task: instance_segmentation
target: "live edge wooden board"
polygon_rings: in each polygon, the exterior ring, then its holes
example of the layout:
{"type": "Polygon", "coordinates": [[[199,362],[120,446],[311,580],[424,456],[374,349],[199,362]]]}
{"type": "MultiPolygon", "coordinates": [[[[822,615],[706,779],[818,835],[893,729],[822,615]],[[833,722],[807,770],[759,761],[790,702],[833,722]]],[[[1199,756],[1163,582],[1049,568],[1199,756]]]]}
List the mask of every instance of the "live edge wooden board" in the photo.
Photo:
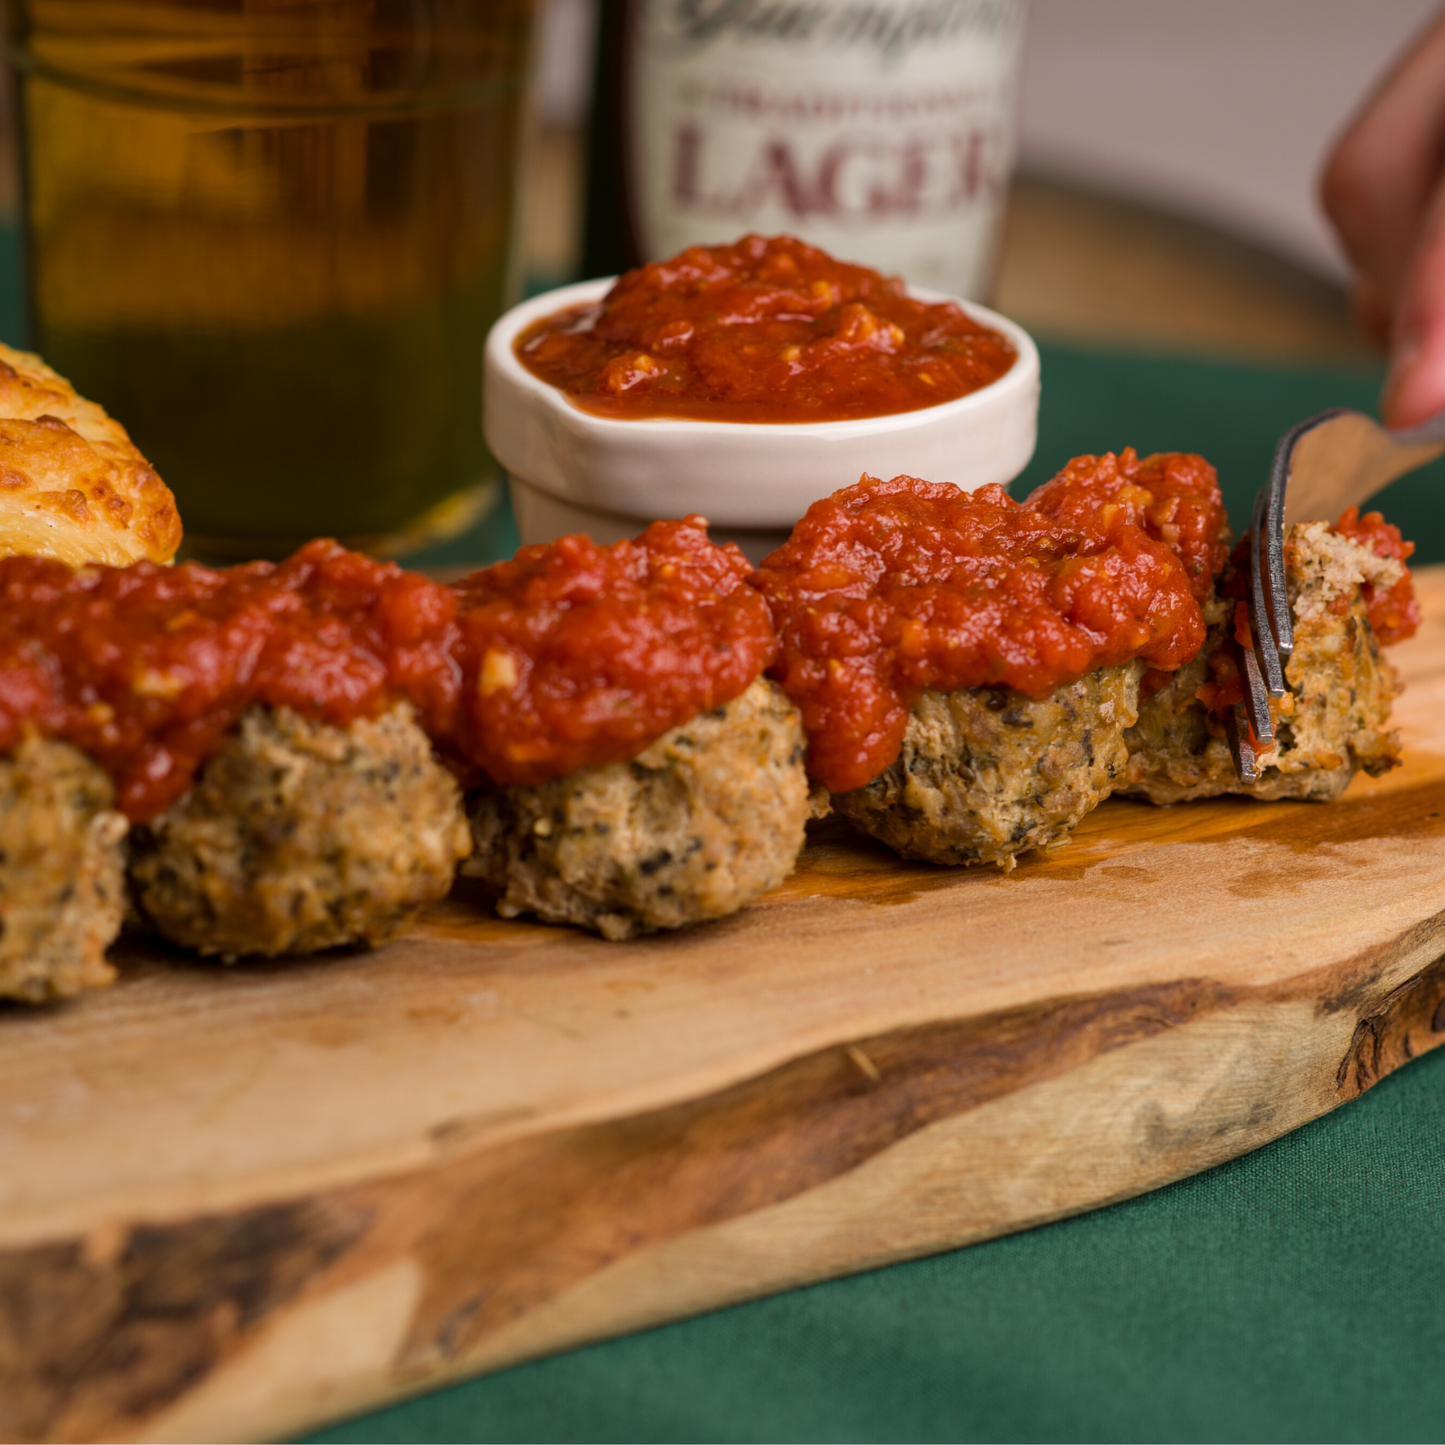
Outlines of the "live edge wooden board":
{"type": "Polygon", "coordinates": [[[1396,656],[1410,688],[1399,704],[1408,765],[1380,782],[1359,779],[1335,806],[1222,801],[1164,810],[1113,800],[1087,819],[1070,847],[1007,875],[906,865],[838,826],[822,826],[788,885],[731,921],[622,946],[532,924],[500,922],[460,892],[405,940],[373,954],[225,969],[138,947],[122,951],[119,986],[63,1009],[0,1011],[0,1434],[13,1439],[236,1439],[281,1434],[482,1369],[830,1275],[986,1238],[1136,1194],[1247,1151],[1346,1101],[1445,1036],[1445,569],[1420,576],[1428,623],[1396,656]]]}

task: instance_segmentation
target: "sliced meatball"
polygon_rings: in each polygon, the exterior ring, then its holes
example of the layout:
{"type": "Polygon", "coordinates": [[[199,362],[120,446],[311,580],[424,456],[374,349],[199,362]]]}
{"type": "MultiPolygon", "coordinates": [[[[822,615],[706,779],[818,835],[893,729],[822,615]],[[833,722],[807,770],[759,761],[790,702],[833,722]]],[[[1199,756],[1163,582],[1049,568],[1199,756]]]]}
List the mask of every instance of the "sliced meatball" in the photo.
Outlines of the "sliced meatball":
{"type": "Polygon", "coordinates": [[[905,857],[943,864],[995,863],[1008,871],[1021,852],[1058,845],[1091,809],[1108,796],[1128,758],[1123,733],[1135,721],[1142,662],[1133,662],[1097,670],[1036,700],[1006,688],[974,688],[945,693],[927,691],[912,710],[900,756],[867,786],[833,796],[834,809],[905,857]]]}
{"type": "Polygon", "coordinates": [[[305,719],[292,711],[250,708],[224,750],[208,761],[192,789],[157,820],[135,829],[131,877],[140,912],[170,941],[229,961],[240,956],[311,952],[347,944],[380,944],[401,932],[425,905],[445,896],[470,845],[459,787],[433,756],[430,742],[404,705],[373,721],[359,720],[344,729],[305,719]]]}
{"type": "Polygon", "coordinates": [[[121,929],[125,907],[123,840],[127,830],[126,819],[113,809],[114,791],[105,771],[69,744],[31,737],[0,761],[0,996],[38,1003],[106,985],[115,978],[104,951],[121,929]]]}
{"type": "Polygon", "coordinates": [[[548,922],[578,924],[615,940],[661,929],[673,929],[730,914],[784,881],[796,862],[810,809],[800,714],[774,684],[760,678],[735,700],[666,733],[630,762],[587,767],[536,787],[486,785],[468,800],[476,849],[462,871],[487,880],[497,895],[497,911],[506,918],[529,912],[548,922]]]}
{"type": "Polygon", "coordinates": [[[1277,748],[1260,756],[1261,776],[1253,785],[1239,782],[1225,736],[1195,693],[1211,678],[1210,658],[1228,643],[1228,619],[1215,618],[1201,656],[1175,673],[1166,686],[1140,704],[1138,723],[1125,736],[1131,757],[1117,791],[1164,804],[1224,794],[1241,794],[1260,798],[1329,801],[1341,794],[1359,769],[1377,777],[1399,761],[1398,736],[1387,728],[1391,706],[1400,686],[1368,620],[1363,584],[1388,588],[1403,575],[1402,565],[1348,539],[1321,522],[1298,524],[1289,531],[1285,551],[1288,594],[1294,617],[1295,647],[1285,672],[1291,694],[1274,706],[1277,748]]]}

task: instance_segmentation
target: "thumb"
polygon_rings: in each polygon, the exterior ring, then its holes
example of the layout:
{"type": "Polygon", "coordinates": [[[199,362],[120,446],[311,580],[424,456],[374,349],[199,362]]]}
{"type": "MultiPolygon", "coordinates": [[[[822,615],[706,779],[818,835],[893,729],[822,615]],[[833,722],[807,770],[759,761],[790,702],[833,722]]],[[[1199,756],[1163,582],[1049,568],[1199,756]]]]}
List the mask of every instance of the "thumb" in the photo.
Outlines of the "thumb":
{"type": "Polygon", "coordinates": [[[1382,395],[1382,413],[1387,424],[1396,427],[1415,425],[1445,408],[1445,184],[1438,186],[1425,215],[1396,306],[1391,342],[1391,364],[1382,395]]]}
{"type": "Polygon", "coordinates": [[[1383,419],[1389,427],[1399,428],[1416,425],[1445,408],[1445,317],[1441,317],[1419,337],[1411,337],[1397,343],[1382,394],[1381,408],[1383,419]]]}

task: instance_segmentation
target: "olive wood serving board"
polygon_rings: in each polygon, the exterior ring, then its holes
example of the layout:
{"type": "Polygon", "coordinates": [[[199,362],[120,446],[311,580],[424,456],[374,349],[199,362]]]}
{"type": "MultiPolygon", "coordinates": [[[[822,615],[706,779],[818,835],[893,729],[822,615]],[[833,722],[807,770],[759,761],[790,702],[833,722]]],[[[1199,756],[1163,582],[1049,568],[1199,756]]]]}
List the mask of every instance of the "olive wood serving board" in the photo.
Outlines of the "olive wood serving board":
{"type": "Polygon", "coordinates": [[[225,968],[129,944],[116,988],[59,1009],[0,1009],[0,1436],[17,1439],[244,1439],[281,1434],[484,1369],[820,1278],[994,1236],[1137,1194],[1247,1151],[1346,1101],[1445,1036],[1445,568],[1420,575],[1427,625],[1395,654],[1410,686],[1398,709],[1408,764],[1379,782],[1360,778],[1334,806],[1225,800],[1162,809],[1116,799],[1086,818],[1070,847],[1009,874],[907,865],[838,824],[822,824],[787,885],[737,917],[683,934],[612,945],[569,930],[498,920],[461,889],[407,938],[375,953],[225,968]]]}

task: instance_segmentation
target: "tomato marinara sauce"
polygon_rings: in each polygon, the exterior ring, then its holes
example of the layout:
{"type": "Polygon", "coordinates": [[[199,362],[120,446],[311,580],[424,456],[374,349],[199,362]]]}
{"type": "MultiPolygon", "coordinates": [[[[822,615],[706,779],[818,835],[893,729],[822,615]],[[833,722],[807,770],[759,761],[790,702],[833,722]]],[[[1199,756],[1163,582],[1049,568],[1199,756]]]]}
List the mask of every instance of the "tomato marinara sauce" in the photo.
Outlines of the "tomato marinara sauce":
{"type": "Polygon", "coordinates": [[[739,696],[772,661],[777,649],[765,601],[746,583],[751,568],[738,550],[710,543],[703,518],[652,524],[639,539],[602,549],[581,535],[522,549],[515,558],[448,587],[318,540],[285,561],[214,570],[197,565],[69,568],[60,563],[19,557],[0,560],[0,751],[15,747],[27,727],[76,745],[112,774],[121,808],[134,822],[152,819],[183,794],[253,703],[284,706],[339,727],[409,701],[441,753],[463,774],[482,773],[501,783],[537,783],[595,763],[629,759],[673,726],[739,696]]]}
{"type": "MultiPolygon", "coordinates": [[[[1388,589],[1381,591],[1366,582],[1364,592],[1369,621],[1382,645],[1392,645],[1412,637],[1419,626],[1422,616],[1407,566],[1401,579],[1388,589]]],[[[1360,515],[1358,507],[1351,507],[1345,511],[1335,525],[1335,530],[1360,545],[1405,564],[1415,551],[1415,543],[1403,539],[1398,527],[1385,521],[1379,511],[1360,515]]]]}
{"type": "Polygon", "coordinates": [[[458,650],[465,702],[455,745],[459,754],[502,785],[534,785],[594,764],[628,760],[673,727],[739,696],[775,658],[776,642],[763,598],[746,583],[752,569],[736,546],[718,547],[707,538],[705,519],[693,515],[683,520],[653,523],[636,539],[601,548],[583,535],[569,535],[549,544],[523,547],[513,560],[490,567],[458,583],[461,639],[458,650]]]}
{"type": "Polygon", "coordinates": [[[246,708],[257,702],[286,707],[341,726],[404,699],[413,702],[434,729],[445,730],[456,708],[455,596],[445,587],[321,540],[308,544],[282,564],[259,562],[221,571],[189,563],[172,569],[144,562],[128,568],[90,566],[74,571],[60,563],[27,557],[0,559],[0,750],[14,747],[27,727],[76,745],[108,771],[116,783],[118,805],[133,821],[152,819],[188,789],[201,763],[218,751],[246,708]]]}
{"type": "Polygon", "coordinates": [[[567,310],[537,322],[516,341],[516,355],[530,372],[562,390],[581,409],[606,417],[637,419],[669,417],[711,421],[779,423],[856,419],[916,410],[967,395],[999,379],[1017,357],[1007,338],[977,323],[952,302],[928,303],[909,297],[900,279],[841,262],[792,237],[748,235],[734,245],[690,248],[670,259],[622,275],[600,305],[567,310]]]}
{"type": "Polygon", "coordinates": [[[885,483],[868,477],[811,507],[787,543],[765,560],[754,581],[768,599],[782,645],[773,673],[801,711],[809,742],[809,771],[835,793],[863,786],[892,762],[901,746],[909,711],[923,691],[992,685],[1040,696],[1099,667],[1141,658],[1156,668],[1173,669],[1196,655],[1206,628],[1185,567],[1172,549],[1150,536],[1119,505],[1058,505],[1059,516],[1018,504],[996,485],[970,493],[904,476],[885,483]]]}
{"type": "Polygon", "coordinates": [[[1070,461],[1057,477],[1037,488],[1025,501],[1026,508],[1059,519],[1097,517],[1103,508],[1120,507],[1126,519],[1174,550],[1186,567],[1196,599],[1205,600],[1228,559],[1230,536],[1227,516],[1214,467],[1197,454],[1159,453],[1140,459],[1133,447],[1116,455],[1081,456],[1070,461]]]}

